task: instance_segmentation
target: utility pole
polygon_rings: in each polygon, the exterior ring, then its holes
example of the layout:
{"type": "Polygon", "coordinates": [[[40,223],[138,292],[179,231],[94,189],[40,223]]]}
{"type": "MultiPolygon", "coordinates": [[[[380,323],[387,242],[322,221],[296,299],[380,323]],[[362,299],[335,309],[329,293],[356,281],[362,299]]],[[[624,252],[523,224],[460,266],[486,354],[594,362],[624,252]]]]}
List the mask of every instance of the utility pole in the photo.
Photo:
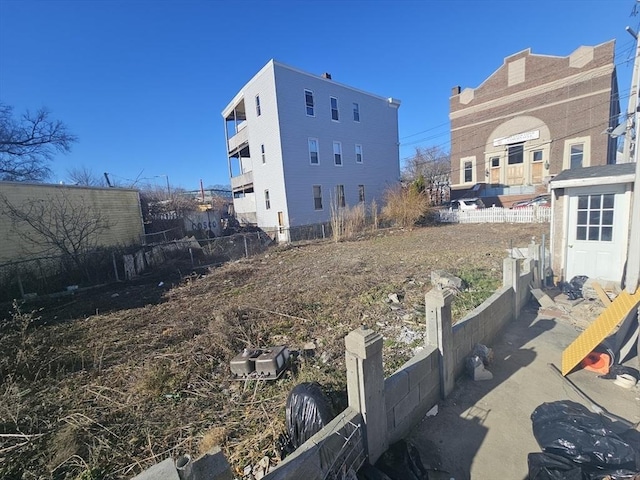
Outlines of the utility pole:
{"type": "MultiPolygon", "coordinates": [[[[626,290],[631,294],[635,293],[638,287],[640,274],[640,161],[638,149],[634,147],[637,136],[634,140],[633,157],[625,158],[625,161],[635,161],[635,176],[633,192],[633,199],[631,207],[630,229],[629,234],[627,256],[627,263],[625,275],[626,290]]],[[[632,113],[634,125],[637,128],[640,117],[638,110],[638,91],[637,87],[638,75],[638,70],[640,67],[640,40],[637,35],[627,26],[627,31],[633,35],[637,42],[633,77],[636,81],[635,88],[632,88],[629,105],[633,103],[634,108],[632,113]]],[[[628,131],[625,137],[625,147],[630,134],[628,131]]],[[[630,121],[631,117],[627,120],[630,121]]]]}
{"type": "Polygon", "coordinates": [[[627,163],[635,161],[636,141],[636,134],[635,130],[637,125],[636,116],[638,105],[638,83],[640,79],[640,65],[639,61],[640,55],[640,43],[637,33],[627,25],[626,30],[636,41],[636,45],[634,63],[629,99],[625,121],[627,125],[624,139],[623,154],[623,163],[627,163]]]}

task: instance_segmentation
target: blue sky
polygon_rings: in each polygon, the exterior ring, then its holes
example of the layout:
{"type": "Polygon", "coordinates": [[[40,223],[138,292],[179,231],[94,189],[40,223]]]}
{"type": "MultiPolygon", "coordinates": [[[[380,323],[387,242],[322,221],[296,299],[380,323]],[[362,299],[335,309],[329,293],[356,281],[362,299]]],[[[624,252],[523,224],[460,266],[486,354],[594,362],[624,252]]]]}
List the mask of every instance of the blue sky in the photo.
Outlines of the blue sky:
{"type": "Polygon", "coordinates": [[[627,24],[637,29],[640,16],[632,16],[635,0],[531,0],[313,1],[81,0],[65,1],[0,0],[0,100],[20,112],[46,106],[80,138],[70,154],[55,157],[53,182],[64,181],[69,168],[85,167],[100,175],[106,170],[119,185],[128,186],[135,182],[165,185],[167,175],[172,186],[197,190],[201,178],[205,185],[229,184],[221,111],[239,90],[271,58],[315,74],[330,72],[334,80],[378,95],[399,98],[400,159],[411,156],[416,146],[439,146],[448,150],[448,101],[452,86],[476,87],[502,65],[504,57],[527,48],[538,54],[565,56],[581,45],[595,45],[616,38],[616,54],[622,111],[627,107],[635,41],[624,29],[627,24]]]}

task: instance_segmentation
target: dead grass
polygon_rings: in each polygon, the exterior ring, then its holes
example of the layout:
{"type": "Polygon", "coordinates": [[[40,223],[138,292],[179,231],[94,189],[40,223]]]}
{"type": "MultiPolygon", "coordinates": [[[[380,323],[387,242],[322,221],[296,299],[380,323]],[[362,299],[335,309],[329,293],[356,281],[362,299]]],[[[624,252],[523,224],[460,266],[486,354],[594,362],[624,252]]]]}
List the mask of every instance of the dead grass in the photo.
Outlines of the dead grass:
{"type": "Polygon", "coordinates": [[[42,318],[24,329],[14,324],[10,312],[0,328],[0,364],[3,376],[0,385],[0,478],[129,478],[167,456],[196,455],[219,443],[237,473],[267,455],[277,462],[277,440],[284,427],[284,410],[287,394],[300,381],[317,381],[325,388],[338,411],[346,405],[343,336],[363,323],[371,326],[385,335],[385,371],[398,366],[411,355],[412,345],[396,341],[402,325],[418,325],[424,321],[424,294],[430,287],[430,271],[436,268],[456,272],[480,269],[488,276],[500,280],[502,261],[510,244],[527,245],[532,235],[539,237],[549,225],[450,225],[409,230],[378,231],[365,240],[335,243],[329,241],[271,249],[265,254],[225,265],[198,276],[190,276],[158,294],[158,281],[144,285],[118,286],[118,298],[110,289],[77,295],[71,300],[53,300],[36,314],[42,318]],[[287,344],[291,350],[300,350],[307,341],[316,343],[315,355],[299,358],[278,382],[246,382],[231,380],[227,361],[244,348],[287,344]],[[135,295],[139,306],[96,313],[96,304],[123,301],[129,295],[135,295]],[[398,293],[403,301],[392,309],[388,293],[398,293]],[[29,368],[15,368],[20,350],[27,356],[20,361],[29,368]]]}

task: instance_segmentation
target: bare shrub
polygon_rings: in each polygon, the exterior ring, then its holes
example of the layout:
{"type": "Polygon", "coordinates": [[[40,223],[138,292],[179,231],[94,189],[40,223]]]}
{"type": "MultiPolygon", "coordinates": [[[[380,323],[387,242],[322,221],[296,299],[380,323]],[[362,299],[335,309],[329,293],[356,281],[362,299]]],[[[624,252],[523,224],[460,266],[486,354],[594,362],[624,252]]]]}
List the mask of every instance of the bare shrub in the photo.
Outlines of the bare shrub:
{"type": "Polygon", "coordinates": [[[385,203],[382,210],[382,215],[383,219],[397,226],[404,227],[410,227],[416,225],[420,220],[424,218],[429,211],[430,204],[427,196],[413,188],[405,188],[398,186],[386,190],[384,195],[385,203]]]}
{"type": "Polygon", "coordinates": [[[377,201],[373,199],[370,205],[370,217],[372,228],[372,230],[376,231],[379,227],[379,221],[378,214],[379,214],[377,201]]]}
{"type": "Polygon", "coordinates": [[[349,239],[364,231],[367,223],[366,208],[362,203],[352,207],[348,206],[342,207],[338,207],[333,201],[331,204],[331,218],[332,238],[337,242],[343,239],[349,239]]]}

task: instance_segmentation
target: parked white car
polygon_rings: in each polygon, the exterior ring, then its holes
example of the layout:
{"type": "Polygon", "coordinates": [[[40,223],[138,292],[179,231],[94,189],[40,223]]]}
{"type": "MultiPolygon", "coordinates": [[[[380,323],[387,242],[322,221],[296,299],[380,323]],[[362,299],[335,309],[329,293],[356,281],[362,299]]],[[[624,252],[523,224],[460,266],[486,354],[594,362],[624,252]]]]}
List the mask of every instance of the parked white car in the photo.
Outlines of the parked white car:
{"type": "Polygon", "coordinates": [[[459,199],[451,201],[451,209],[454,210],[477,210],[475,209],[485,208],[485,206],[481,199],[477,198],[462,198],[464,199],[459,199]]]}

